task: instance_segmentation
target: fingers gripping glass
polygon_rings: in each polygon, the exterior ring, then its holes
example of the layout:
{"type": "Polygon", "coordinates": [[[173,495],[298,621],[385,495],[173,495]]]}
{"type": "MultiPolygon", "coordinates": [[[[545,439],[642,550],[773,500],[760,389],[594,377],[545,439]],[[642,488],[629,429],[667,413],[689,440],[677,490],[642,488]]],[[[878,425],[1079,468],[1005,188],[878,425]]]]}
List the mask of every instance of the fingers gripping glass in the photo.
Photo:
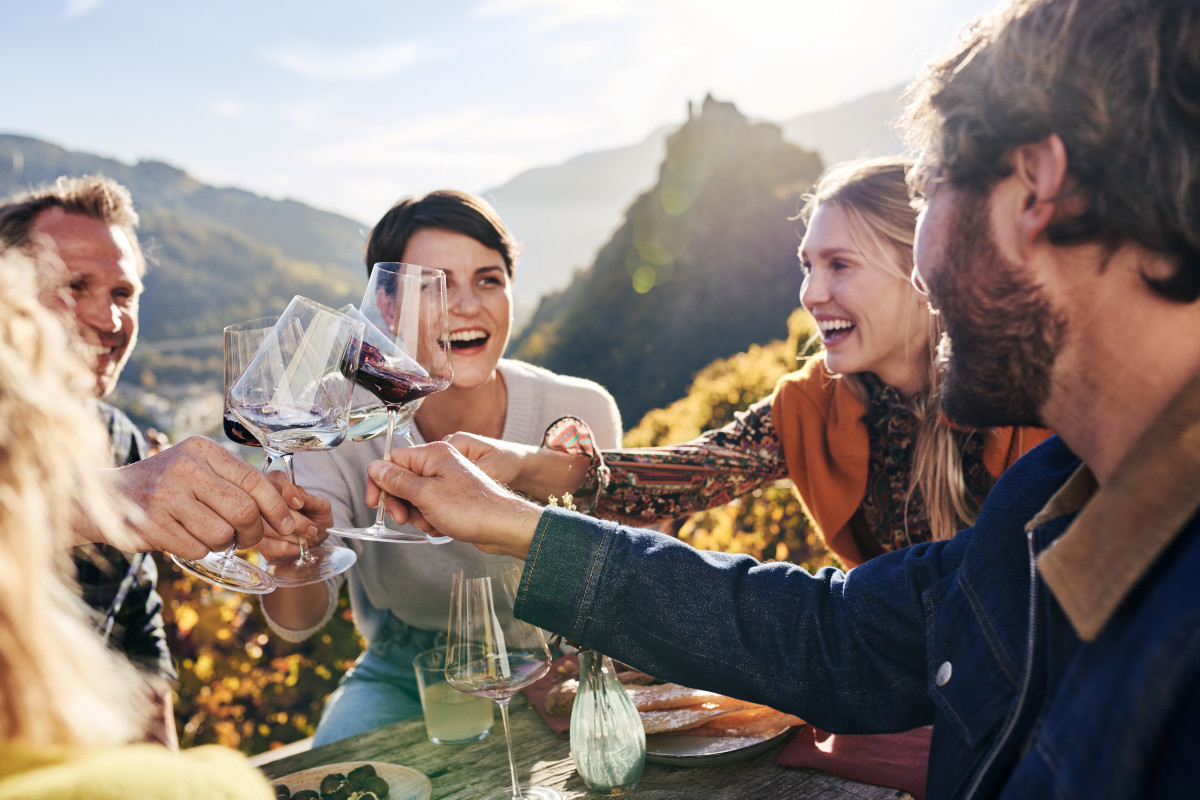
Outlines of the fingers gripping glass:
{"type": "MultiPolygon", "coordinates": [[[[229,405],[234,416],[262,446],[268,458],[264,464],[265,473],[275,460],[282,460],[288,481],[294,483],[291,455],[296,452],[329,449],[341,443],[348,435],[350,406],[362,335],[362,322],[297,295],[269,333],[229,392],[229,405]]],[[[268,571],[280,586],[297,586],[318,582],[345,571],[356,562],[356,554],[346,547],[330,544],[309,548],[302,535],[297,537],[300,555],[277,558],[268,563],[268,571]]]]}
{"type": "MultiPolygon", "coordinates": [[[[360,319],[364,324],[361,362],[355,380],[378,398],[387,409],[388,416],[384,452],[391,453],[393,438],[397,433],[411,445],[413,441],[407,435],[410,426],[399,427],[401,419],[409,408],[427,396],[443,390],[451,384],[453,375],[447,316],[447,293],[444,273],[439,270],[408,264],[382,262],[374,265],[361,306],[360,319]]],[[[352,538],[398,542],[448,542],[450,538],[421,535],[386,527],[384,520],[385,495],[381,492],[374,524],[365,528],[332,528],[329,532],[352,538]]]]}
{"type": "Polygon", "coordinates": [[[508,703],[519,690],[543,677],[549,671],[551,656],[540,629],[516,618],[512,611],[521,573],[520,568],[509,563],[488,563],[472,570],[458,570],[452,578],[450,616],[447,642],[446,679],[456,690],[493,699],[500,708],[508,749],[511,785],[491,792],[483,800],[563,800],[564,795],[553,788],[531,785],[521,786],[517,776],[508,717],[508,703]]]}
{"type": "MultiPolygon", "coordinates": [[[[227,438],[240,445],[262,447],[232,412],[229,401],[230,390],[277,321],[277,315],[252,319],[224,328],[224,396],[223,429],[227,438]]],[[[188,560],[175,555],[170,556],[176,564],[196,576],[220,587],[242,592],[259,594],[271,592],[277,584],[270,574],[236,555],[236,540],[223,551],[210,553],[202,559],[188,560]]]]}

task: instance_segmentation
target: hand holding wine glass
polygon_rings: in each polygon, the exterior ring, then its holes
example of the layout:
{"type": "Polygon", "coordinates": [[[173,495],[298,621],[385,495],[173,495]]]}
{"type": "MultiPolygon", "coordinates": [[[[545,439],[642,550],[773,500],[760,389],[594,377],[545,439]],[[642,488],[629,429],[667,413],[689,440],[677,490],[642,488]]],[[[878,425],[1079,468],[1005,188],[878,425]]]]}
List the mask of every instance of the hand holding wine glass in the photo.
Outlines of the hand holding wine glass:
{"type": "Polygon", "coordinates": [[[531,785],[521,786],[517,776],[508,717],[508,703],[519,690],[543,677],[549,671],[551,660],[550,652],[540,629],[513,616],[513,606],[521,574],[520,567],[508,562],[490,562],[470,570],[459,570],[453,575],[446,661],[446,679],[453,687],[461,691],[491,698],[499,705],[505,731],[512,785],[492,792],[482,800],[561,800],[565,797],[553,788],[531,785]]]}
{"type": "MultiPolygon", "coordinates": [[[[223,429],[227,438],[238,444],[246,446],[262,446],[237,418],[230,408],[229,391],[268,335],[278,318],[273,316],[267,316],[224,327],[224,396],[223,429]]],[[[200,559],[185,559],[173,553],[172,560],[188,572],[220,587],[242,592],[260,594],[272,591],[276,585],[275,579],[263,569],[236,555],[237,541],[231,543],[222,551],[215,551],[200,559]]]]}
{"type": "MultiPolygon", "coordinates": [[[[408,264],[383,262],[374,264],[361,307],[360,318],[364,325],[362,358],[355,380],[381,400],[389,412],[384,451],[389,454],[403,412],[426,396],[444,390],[452,383],[453,375],[447,316],[447,297],[444,273],[439,270],[408,264]]],[[[448,537],[417,535],[387,528],[384,523],[384,503],[380,501],[374,524],[366,528],[334,528],[329,532],[353,538],[399,542],[449,541],[448,537]]]]}
{"type": "MultiPolygon", "coordinates": [[[[267,455],[264,473],[275,459],[282,459],[288,481],[294,484],[291,454],[303,450],[323,450],[337,445],[346,437],[349,426],[348,416],[361,343],[362,324],[352,318],[297,295],[265,338],[228,393],[228,407],[235,421],[261,445],[267,455]]],[[[271,560],[267,569],[280,586],[297,586],[324,580],[351,567],[358,556],[348,548],[332,545],[309,548],[302,534],[298,539],[300,552],[297,557],[286,556],[271,560]]]]}

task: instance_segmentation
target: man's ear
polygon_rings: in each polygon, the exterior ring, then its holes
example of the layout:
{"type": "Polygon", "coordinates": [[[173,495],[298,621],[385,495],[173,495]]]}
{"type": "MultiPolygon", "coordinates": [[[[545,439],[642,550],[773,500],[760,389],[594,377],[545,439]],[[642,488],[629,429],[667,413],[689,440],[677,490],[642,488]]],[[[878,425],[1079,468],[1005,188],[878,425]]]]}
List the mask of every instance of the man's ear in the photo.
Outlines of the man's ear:
{"type": "Polygon", "coordinates": [[[1020,246],[1026,254],[1055,218],[1062,215],[1064,209],[1059,207],[1063,200],[1062,196],[1067,186],[1067,156],[1064,144],[1058,134],[1052,134],[1042,141],[1019,146],[1013,153],[1014,176],[1024,191],[1023,208],[1020,214],[1020,246]]]}

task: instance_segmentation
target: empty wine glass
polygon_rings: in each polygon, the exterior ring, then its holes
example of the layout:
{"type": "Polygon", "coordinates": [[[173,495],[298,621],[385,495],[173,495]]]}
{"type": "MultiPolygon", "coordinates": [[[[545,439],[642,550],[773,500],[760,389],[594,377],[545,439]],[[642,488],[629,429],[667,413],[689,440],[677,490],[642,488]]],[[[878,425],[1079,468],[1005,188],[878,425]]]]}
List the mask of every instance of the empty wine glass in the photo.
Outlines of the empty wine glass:
{"type": "Polygon", "coordinates": [[[488,562],[476,568],[456,571],[452,577],[449,627],[447,637],[446,678],[453,687],[461,691],[491,698],[499,705],[505,731],[512,786],[493,791],[482,800],[564,800],[564,795],[553,788],[533,785],[520,786],[514,759],[507,706],[517,691],[548,674],[551,656],[541,630],[513,616],[513,605],[521,575],[521,567],[510,563],[488,562]]]}
{"type": "MultiPolygon", "coordinates": [[[[224,327],[224,392],[223,429],[226,437],[237,444],[257,447],[261,445],[233,414],[229,402],[229,391],[273,327],[279,317],[267,316],[224,327]]],[[[236,555],[237,546],[235,540],[223,551],[210,553],[202,559],[188,560],[172,554],[171,559],[183,569],[200,578],[223,588],[249,593],[268,593],[276,587],[276,581],[269,573],[248,561],[236,555]]]]}
{"type": "MultiPolygon", "coordinates": [[[[361,361],[356,381],[375,395],[387,408],[388,418],[384,451],[390,453],[402,412],[424,397],[443,390],[450,385],[453,375],[448,328],[445,274],[441,270],[394,262],[380,262],[373,266],[359,314],[364,326],[361,361]]],[[[449,537],[436,537],[390,529],[384,523],[384,496],[381,492],[374,524],[365,528],[330,528],[331,533],[352,538],[397,542],[447,542],[449,537]]]]}
{"type": "MultiPolygon", "coordinates": [[[[290,456],[293,452],[330,449],[345,439],[349,426],[348,417],[362,334],[362,323],[348,316],[297,295],[229,390],[228,403],[233,416],[262,447],[267,456],[263,472],[267,472],[275,459],[282,460],[288,481],[295,483],[290,456]]],[[[328,544],[312,548],[298,535],[300,555],[277,558],[268,563],[268,571],[279,586],[297,586],[321,581],[347,570],[358,558],[350,548],[328,544]]]]}

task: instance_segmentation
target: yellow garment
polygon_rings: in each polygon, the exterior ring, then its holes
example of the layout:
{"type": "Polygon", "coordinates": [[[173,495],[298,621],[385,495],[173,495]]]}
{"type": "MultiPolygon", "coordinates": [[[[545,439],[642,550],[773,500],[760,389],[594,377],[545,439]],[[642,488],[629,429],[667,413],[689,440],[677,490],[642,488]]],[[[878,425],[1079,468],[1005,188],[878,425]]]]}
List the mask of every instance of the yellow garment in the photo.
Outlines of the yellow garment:
{"type": "Polygon", "coordinates": [[[218,746],[197,747],[177,753],[157,745],[141,744],[96,749],[33,747],[15,742],[0,742],[0,800],[197,800],[274,800],[274,792],[264,776],[237,752],[218,746]]]}

